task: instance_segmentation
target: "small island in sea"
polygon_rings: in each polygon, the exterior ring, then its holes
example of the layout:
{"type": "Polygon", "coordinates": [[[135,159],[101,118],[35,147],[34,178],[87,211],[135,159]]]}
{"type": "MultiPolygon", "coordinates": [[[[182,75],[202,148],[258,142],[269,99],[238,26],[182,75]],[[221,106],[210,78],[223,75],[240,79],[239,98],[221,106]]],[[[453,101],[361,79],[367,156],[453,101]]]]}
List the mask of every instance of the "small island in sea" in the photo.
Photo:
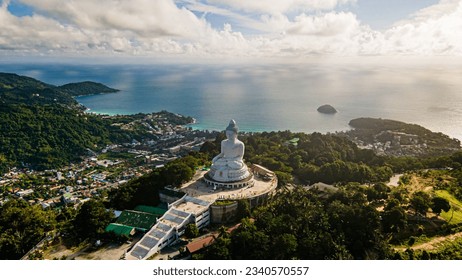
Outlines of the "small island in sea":
{"type": "Polygon", "coordinates": [[[321,105],[323,106],[318,107],[317,111],[324,114],[334,114],[338,112],[333,106],[326,104],[325,105],[321,105]]]}

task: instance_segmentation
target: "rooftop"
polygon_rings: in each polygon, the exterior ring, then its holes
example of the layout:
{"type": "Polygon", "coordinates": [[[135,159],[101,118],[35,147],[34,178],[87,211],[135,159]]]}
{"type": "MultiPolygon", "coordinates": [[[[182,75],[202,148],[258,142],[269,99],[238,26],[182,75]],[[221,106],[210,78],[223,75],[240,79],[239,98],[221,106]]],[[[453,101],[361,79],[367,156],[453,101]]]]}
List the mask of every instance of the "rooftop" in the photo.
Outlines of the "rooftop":
{"type": "Polygon", "coordinates": [[[208,236],[203,238],[192,242],[186,245],[186,250],[187,248],[188,252],[192,254],[199,251],[204,248],[210,245],[215,241],[216,235],[210,235],[208,236]]]}
{"type": "Polygon", "coordinates": [[[167,209],[156,207],[144,205],[139,205],[134,208],[135,212],[136,211],[148,213],[153,214],[158,216],[162,216],[167,210],[167,209]]]}
{"type": "MultiPolygon", "coordinates": [[[[235,189],[220,189],[214,190],[205,183],[202,179],[203,176],[207,171],[198,170],[196,173],[193,180],[182,187],[181,190],[186,193],[191,197],[212,203],[218,199],[241,199],[250,198],[264,194],[269,192],[273,190],[277,187],[277,180],[278,179],[274,178],[270,181],[266,181],[258,176],[254,176],[255,183],[254,186],[235,189]]],[[[193,205],[185,205],[184,208],[190,207],[193,205]]]]}
{"type": "MultiPolygon", "coordinates": [[[[219,233],[215,233],[202,238],[200,238],[186,245],[186,249],[192,254],[199,251],[204,248],[209,246],[214,243],[216,239],[219,235],[219,233]]],[[[241,224],[239,223],[230,228],[229,227],[226,231],[229,233],[233,232],[234,230],[238,228],[241,224]]]]}
{"type": "Polygon", "coordinates": [[[120,224],[137,228],[143,230],[147,230],[151,228],[156,222],[156,218],[159,216],[153,214],[142,212],[130,210],[124,210],[121,214],[117,219],[117,223],[120,224]]]}
{"type": "Polygon", "coordinates": [[[132,227],[115,223],[110,223],[105,229],[106,232],[114,232],[116,235],[121,236],[129,236],[134,234],[134,227],[132,227]]]}

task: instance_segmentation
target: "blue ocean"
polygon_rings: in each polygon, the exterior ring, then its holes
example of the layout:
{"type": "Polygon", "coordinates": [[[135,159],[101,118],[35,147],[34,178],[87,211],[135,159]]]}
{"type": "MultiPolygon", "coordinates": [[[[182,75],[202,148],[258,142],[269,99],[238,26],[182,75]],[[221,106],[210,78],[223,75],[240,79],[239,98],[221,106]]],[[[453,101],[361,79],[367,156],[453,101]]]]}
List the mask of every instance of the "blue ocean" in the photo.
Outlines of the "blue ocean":
{"type": "Polygon", "coordinates": [[[304,64],[231,64],[224,65],[178,64],[154,64],[150,65],[106,64],[92,65],[53,63],[2,63],[0,67],[0,72],[11,72],[32,77],[53,85],[60,85],[71,82],[88,81],[100,82],[121,91],[117,93],[78,97],[77,101],[89,108],[91,112],[106,114],[127,114],[165,110],[193,117],[198,121],[192,126],[197,129],[223,130],[231,119],[235,119],[242,131],[270,131],[287,130],[305,132],[333,132],[349,129],[348,120],[360,117],[380,117],[414,123],[462,140],[462,68],[448,65],[403,65],[308,63],[304,64]],[[317,112],[317,107],[329,103],[339,111],[334,115],[327,115],[317,112]]]}

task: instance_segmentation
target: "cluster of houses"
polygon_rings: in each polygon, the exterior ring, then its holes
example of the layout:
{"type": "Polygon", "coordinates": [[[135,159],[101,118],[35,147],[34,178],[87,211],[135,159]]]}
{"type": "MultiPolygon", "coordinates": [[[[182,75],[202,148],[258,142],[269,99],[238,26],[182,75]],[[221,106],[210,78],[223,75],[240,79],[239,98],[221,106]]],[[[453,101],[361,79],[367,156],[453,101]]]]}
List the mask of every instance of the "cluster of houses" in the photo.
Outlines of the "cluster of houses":
{"type": "Polygon", "coordinates": [[[45,208],[65,204],[71,204],[76,206],[95,196],[99,196],[104,189],[115,188],[125,183],[132,178],[141,176],[178,158],[192,150],[198,150],[206,140],[206,136],[215,134],[198,131],[194,131],[181,126],[170,125],[166,120],[161,121],[158,127],[152,127],[158,135],[157,140],[147,140],[142,143],[134,139],[128,143],[107,145],[100,154],[111,153],[111,159],[99,159],[98,153],[88,149],[90,155],[79,163],[70,165],[60,170],[36,171],[25,169],[13,168],[6,174],[0,174],[0,206],[7,200],[10,193],[27,201],[31,204],[39,204],[45,208]],[[26,176],[32,176],[40,178],[46,183],[39,185],[25,185],[20,182],[26,176]],[[131,154],[136,163],[129,165],[123,157],[117,159],[117,153],[125,154],[131,154]],[[117,176],[113,176],[113,170],[117,170],[117,176]]]}

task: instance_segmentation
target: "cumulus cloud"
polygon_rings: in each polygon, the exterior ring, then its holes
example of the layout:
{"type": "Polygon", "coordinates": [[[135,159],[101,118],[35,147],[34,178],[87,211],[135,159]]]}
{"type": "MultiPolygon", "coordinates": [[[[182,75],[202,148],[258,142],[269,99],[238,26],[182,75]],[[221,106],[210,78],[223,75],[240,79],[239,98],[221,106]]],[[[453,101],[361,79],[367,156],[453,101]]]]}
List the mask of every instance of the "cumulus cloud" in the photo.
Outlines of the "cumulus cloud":
{"type": "Polygon", "coordinates": [[[0,35],[0,49],[7,49],[16,52],[35,52],[39,53],[44,51],[45,48],[48,52],[66,45],[70,48],[79,48],[78,44],[67,45],[70,37],[74,40],[81,40],[84,36],[80,31],[74,28],[60,24],[57,22],[44,16],[36,15],[25,17],[18,17],[11,15],[7,9],[8,2],[4,2],[0,10],[0,35]]]}
{"type": "Polygon", "coordinates": [[[271,1],[271,5],[265,0],[246,1],[242,0],[134,0],[130,1],[108,0],[15,0],[32,7],[34,13],[29,16],[15,16],[8,9],[9,1],[3,1],[0,10],[0,55],[19,54],[37,54],[46,55],[69,54],[109,55],[120,52],[127,55],[158,56],[170,55],[195,58],[216,57],[300,57],[324,54],[342,55],[436,54],[461,55],[462,51],[462,0],[442,0],[438,4],[419,11],[406,20],[399,22],[384,32],[375,31],[361,23],[354,13],[331,10],[339,5],[356,2],[352,0],[301,0],[271,1]],[[206,18],[209,13],[230,20],[216,27],[206,18]],[[249,34],[233,29],[235,24],[257,31],[249,34]]]}
{"type": "Polygon", "coordinates": [[[16,17],[8,11],[8,2],[3,2],[0,12],[0,49],[44,53],[60,52],[75,53],[88,51],[88,53],[117,52],[122,52],[134,54],[151,53],[182,53],[187,47],[180,42],[197,40],[201,41],[208,37],[213,31],[209,24],[204,20],[196,17],[192,12],[184,8],[178,8],[172,0],[136,0],[128,1],[106,0],[95,1],[89,0],[69,1],[53,0],[21,0],[21,2],[33,8],[35,12],[32,16],[16,17]]]}
{"type": "Polygon", "coordinates": [[[428,55],[436,54],[449,55],[462,55],[462,1],[447,0],[443,0],[438,4],[424,9],[413,15],[410,20],[400,22],[383,34],[383,53],[408,53],[428,55]]]}
{"type": "Polygon", "coordinates": [[[197,18],[190,10],[178,8],[172,0],[134,0],[128,1],[106,0],[93,1],[91,0],[70,0],[66,1],[58,0],[20,0],[25,4],[29,5],[49,16],[61,22],[77,26],[83,29],[102,30],[112,30],[133,32],[139,36],[162,36],[195,37],[203,35],[206,31],[208,27],[206,22],[197,18]]]}

